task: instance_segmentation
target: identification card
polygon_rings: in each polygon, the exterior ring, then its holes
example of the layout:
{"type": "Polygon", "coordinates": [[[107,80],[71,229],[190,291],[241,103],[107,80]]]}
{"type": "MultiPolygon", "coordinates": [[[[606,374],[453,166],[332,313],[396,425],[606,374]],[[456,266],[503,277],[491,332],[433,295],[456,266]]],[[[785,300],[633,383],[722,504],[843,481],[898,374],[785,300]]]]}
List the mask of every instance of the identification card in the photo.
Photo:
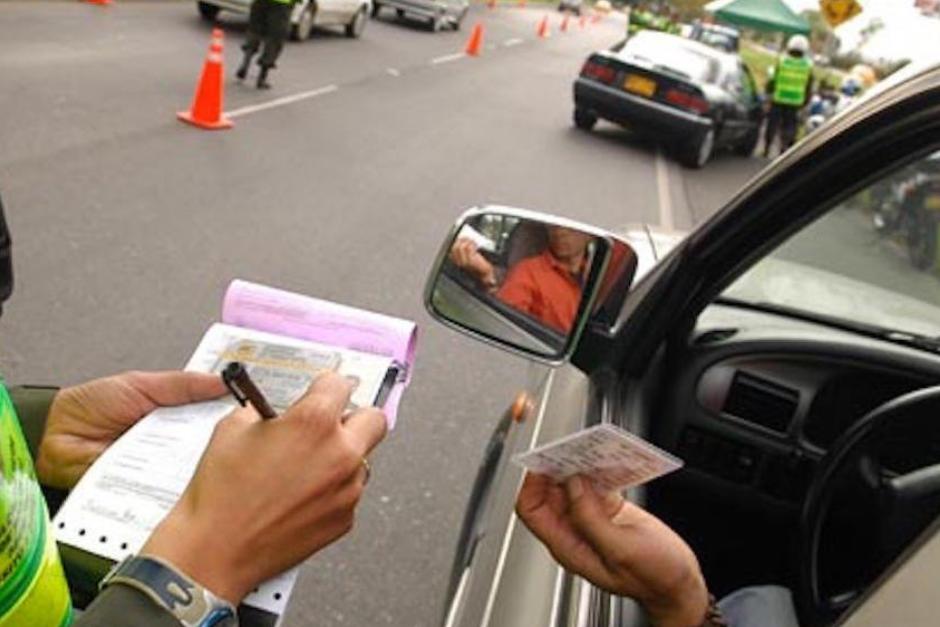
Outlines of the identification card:
{"type": "Polygon", "coordinates": [[[642,484],[674,471],[683,465],[682,461],[648,442],[616,426],[605,424],[589,428],[513,457],[514,462],[532,472],[547,475],[561,482],[574,475],[579,474],[591,480],[596,488],[602,491],[621,490],[642,484]]]}

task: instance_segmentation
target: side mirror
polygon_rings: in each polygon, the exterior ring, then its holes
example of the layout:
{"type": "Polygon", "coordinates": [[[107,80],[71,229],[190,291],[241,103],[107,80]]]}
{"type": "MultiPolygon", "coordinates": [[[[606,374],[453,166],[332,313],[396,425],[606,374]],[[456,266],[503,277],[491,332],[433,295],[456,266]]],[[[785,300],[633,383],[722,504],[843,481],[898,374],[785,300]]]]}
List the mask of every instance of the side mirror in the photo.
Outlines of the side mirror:
{"type": "Polygon", "coordinates": [[[481,340],[546,363],[557,364],[569,358],[587,324],[612,325],[634,277],[637,263],[633,249],[615,236],[593,227],[538,213],[505,207],[488,206],[469,210],[461,217],[445,240],[430,274],[425,291],[425,305],[432,315],[446,324],[481,340]]]}

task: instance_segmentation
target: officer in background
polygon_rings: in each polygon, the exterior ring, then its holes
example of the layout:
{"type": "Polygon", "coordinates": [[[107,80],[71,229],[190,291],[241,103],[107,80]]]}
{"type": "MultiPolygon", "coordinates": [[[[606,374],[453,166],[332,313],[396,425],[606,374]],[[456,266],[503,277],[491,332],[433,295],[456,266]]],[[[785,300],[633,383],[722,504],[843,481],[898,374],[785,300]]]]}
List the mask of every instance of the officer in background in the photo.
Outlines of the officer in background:
{"type": "MultiPolygon", "coordinates": [[[[333,372],[316,378],[305,396],[276,419],[264,423],[252,408],[237,409],[218,424],[197,470],[180,499],[154,531],[140,553],[126,558],[104,579],[100,593],[76,621],[46,505],[53,510],[95,460],[123,432],[156,408],[213,399],[226,392],[219,376],[202,373],[174,371],[168,372],[129,372],[61,389],[46,387],[9,387],[0,380],[0,627],[235,627],[235,607],[257,584],[302,561],[348,532],[370,470],[364,458],[384,436],[387,422],[377,408],[362,408],[346,414],[353,385],[333,372]]],[[[14,288],[10,239],[0,202],[0,308],[14,288]]]]}
{"type": "Polygon", "coordinates": [[[813,64],[809,58],[809,41],[804,35],[794,35],[789,39],[786,52],[778,61],[765,91],[770,96],[770,108],[767,118],[764,139],[764,156],[769,157],[772,144],[779,133],[780,152],[784,152],[795,142],[801,111],[808,101],[812,90],[812,76],[813,64]]]}
{"type": "Polygon", "coordinates": [[[258,89],[268,89],[272,86],[267,81],[268,72],[274,67],[290,31],[290,18],[294,0],[253,0],[250,11],[247,39],[242,47],[244,58],[236,73],[236,77],[240,80],[246,79],[252,58],[263,44],[263,49],[258,62],[260,69],[256,84],[258,89]]]}

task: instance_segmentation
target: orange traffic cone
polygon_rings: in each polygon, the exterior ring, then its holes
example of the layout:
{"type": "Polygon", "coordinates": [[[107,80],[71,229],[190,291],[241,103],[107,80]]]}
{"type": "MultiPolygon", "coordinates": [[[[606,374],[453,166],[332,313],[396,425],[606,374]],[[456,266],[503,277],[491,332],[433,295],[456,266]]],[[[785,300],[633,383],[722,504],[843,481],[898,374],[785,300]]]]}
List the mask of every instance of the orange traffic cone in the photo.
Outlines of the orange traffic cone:
{"type": "Polygon", "coordinates": [[[195,94],[192,106],[190,111],[177,113],[177,117],[183,121],[205,129],[226,129],[234,126],[231,121],[223,117],[223,32],[217,28],[212,30],[212,36],[209,49],[195,94]]]}
{"type": "Polygon", "coordinates": [[[483,37],[483,25],[480,23],[476,23],[472,30],[466,46],[465,53],[469,56],[479,56],[482,49],[483,37]]]}
{"type": "Polygon", "coordinates": [[[563,19],[561,23],[560,30],[562,32],[567,32],[568,28],[569,20],[569,16],[566,14],[563,19]]]}
{"type": "Polygon", "coordinates": [[[537,36],[540,38],[546,38],[550,37],[550,30],[548,22],[548,17],[545,15],[539,23],[537,29],[537,36]]]}
{"type": "Polygon", "coordinates": [[[83,0],[85,3],[102,6],[107,6],[112,4],[112,0],[83,0]]]}

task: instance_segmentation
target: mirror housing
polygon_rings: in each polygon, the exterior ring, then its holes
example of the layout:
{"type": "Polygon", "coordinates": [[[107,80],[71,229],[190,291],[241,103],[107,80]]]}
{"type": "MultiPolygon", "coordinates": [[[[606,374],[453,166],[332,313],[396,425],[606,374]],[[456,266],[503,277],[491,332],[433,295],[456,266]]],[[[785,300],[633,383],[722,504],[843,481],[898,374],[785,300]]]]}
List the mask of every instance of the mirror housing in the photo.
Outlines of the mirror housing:
{"type": "Polygon", "coordinates": [[[443,323],[481,341],[546,364],[559,365],[570,358],[586,326],[597,325],[609,329],[614,322],[636,272],[638,258],[630,245],[613,235],[591,226],[536,212],[501,206],[485,206],[467,211],[458,220],[446,238],[431,270],[425,289],[425,305],[431,315],[443,323]]]}

